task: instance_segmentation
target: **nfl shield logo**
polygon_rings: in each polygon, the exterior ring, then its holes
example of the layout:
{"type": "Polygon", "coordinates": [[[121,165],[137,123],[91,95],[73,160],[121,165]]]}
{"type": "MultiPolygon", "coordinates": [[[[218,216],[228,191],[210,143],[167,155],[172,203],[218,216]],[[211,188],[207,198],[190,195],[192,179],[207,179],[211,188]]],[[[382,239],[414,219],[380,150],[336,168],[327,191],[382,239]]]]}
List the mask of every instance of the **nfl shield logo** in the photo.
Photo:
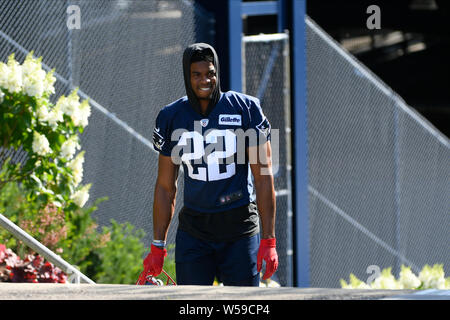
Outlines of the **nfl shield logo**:
{"type": "Polygon", "coordinates": [[[203,119],[201,120],[200,121],[200,122],[202,126],[202,127],[206,127],[208,125],[209,121],[209,119],[203,119]]]}

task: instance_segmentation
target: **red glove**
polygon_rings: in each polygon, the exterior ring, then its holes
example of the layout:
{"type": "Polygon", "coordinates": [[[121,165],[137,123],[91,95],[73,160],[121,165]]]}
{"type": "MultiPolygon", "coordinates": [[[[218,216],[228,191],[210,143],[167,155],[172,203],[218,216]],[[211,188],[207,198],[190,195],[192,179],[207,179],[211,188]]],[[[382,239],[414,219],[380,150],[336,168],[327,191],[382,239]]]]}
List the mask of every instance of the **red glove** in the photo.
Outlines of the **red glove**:
{"type": "Polygon", "coordinates": [[[277,269],[278,265],[278,256],[276,250],[276,238],[270,238],[268,239],[261,239],[260,245],[257,256],[257,271],[260,272],[262,267],[262,261],[265,260],[266,262],[266,270],[263,276],[262,280],[265,280],[271,277],[277,269]]]}
{"type": "Polygon", "coordinates": [[[144,270],[146,274],[149,274],[156,277],[157,276],[162,272],[164,261],[164,257],[167,256],[167,252],[166,248],[162,249],[152,244],[151,247],[151,251],[144,260],[143,265],[144,263],[144,270]]]}

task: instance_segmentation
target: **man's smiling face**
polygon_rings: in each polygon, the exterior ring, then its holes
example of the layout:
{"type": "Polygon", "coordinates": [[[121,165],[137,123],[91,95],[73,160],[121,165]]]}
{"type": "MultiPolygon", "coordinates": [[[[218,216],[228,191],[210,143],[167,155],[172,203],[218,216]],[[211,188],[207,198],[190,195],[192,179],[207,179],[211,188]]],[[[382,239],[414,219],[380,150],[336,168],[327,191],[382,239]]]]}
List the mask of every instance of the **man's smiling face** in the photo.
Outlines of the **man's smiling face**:
{"type": "Polygon", "coordinates": [[[191,64],[190,73],[191,85],[192,89],[199,100],[209,100],[216,86],[217,77],[216,76],[216,70],[212,62],[203,61],[199,61],[191,64]]]}

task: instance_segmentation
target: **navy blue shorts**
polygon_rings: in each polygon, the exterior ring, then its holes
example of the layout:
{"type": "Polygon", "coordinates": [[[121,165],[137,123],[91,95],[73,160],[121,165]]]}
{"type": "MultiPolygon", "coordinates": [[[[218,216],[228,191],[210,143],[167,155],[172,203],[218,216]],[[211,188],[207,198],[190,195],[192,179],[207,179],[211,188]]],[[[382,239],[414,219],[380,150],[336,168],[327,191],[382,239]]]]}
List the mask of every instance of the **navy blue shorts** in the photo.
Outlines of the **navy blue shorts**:
{"type": "Polygon", "coordinates": [[[233,242],[215,242],[205,241],[194,237],[184,231],[178,229],[176,237],[175,255],[177,284],[182,285],[212,285],[216,276],[224,285],[233,286],[259,286],[259,274],[257,271],[257,254],[259,247],[260,238],[259,234],[249,237],[242,238],[233,242]]]}

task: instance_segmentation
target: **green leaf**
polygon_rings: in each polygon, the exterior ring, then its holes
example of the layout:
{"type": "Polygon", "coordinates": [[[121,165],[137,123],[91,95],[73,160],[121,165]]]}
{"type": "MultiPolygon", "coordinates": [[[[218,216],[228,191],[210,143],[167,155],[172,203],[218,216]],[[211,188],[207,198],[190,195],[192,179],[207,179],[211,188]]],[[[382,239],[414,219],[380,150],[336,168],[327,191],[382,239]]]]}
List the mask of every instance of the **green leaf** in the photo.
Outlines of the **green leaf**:
{"type": "Polygon", "coordinates": [[[13,106],[11,110],[12,114],[16,115],[22,111],[23,106],[20,104],[17,104],[13,105],[13,106]]]}
{"type": "Polygon", "coordinates": [[[25,126],[25,128],[30,128],[31,130],[32,122],[32,117],[30,113],[26,112],[25,112],[22,117],[23,122],[25,126]]]}
{"type": "Polygon", "coordinates": [[[37,183],[39,189],[41,189],[43,187],[42,184],[41,180],[36,176],[37,175],[32,174],[31,173],[30,178],[33,180],[37,183]]]}
{"type": "Polygon", "coordinates": [[[37,196],[37,200],[42,202],[44,203],[48,203],[49,199],[49,195],[45,193],[42,193],[37,196]]]}

